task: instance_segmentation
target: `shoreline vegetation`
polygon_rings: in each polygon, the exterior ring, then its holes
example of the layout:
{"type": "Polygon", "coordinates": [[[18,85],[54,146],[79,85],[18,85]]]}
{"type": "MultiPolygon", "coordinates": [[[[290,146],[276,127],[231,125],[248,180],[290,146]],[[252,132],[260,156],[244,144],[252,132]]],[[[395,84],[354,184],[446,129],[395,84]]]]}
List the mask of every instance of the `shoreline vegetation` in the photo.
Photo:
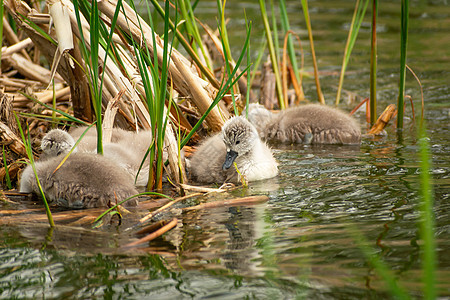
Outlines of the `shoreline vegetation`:
{"type": "MultiPolygon", "coordinates": [[[[238,60],[233,60],[226,32],[225,4],[218,0],[218,29],[214,31],[195,17],[194,8],[189,1],[166,2],[165,9],[152,0],[153,10],[161,16],[157,20],[147,6],[149,20],[142,19],[134,6],[121,1],[102,1],[92,4],[87,1],[48,1],[46,6],[39,2],[30,7],[26,2],[6,0],[5,4],[6,12],[3,24],[5,41],[2,50],[2,84],[4,88],[1,94],[2,136],[12,157],[2,166],[1,179],[8,178],[8,189],[16,181],[21,165],[16,161],[27,157],[25,143],[21,139],[13,112],[18,114],[22,127],[29,127],[26,135],[31,133],[34,158],[38,156],[36,145],[44,133],[55,126],[66,127],[96,123],[98,137],[98,153],[102,153],[103,131],[109,132],[114,126],[129,130],[151,130],[155,138],[147,156],[154,167],[150,173],[147,190],[161,190],[164,164],[172,183],[178,186],[188,181],[181,157],[182,150],[189,154],[192,147],[209,134],[220,131],[223,124],[231,115],[240,113],[248,103],[257,101],[252,85],[265,49],[265,45],[259,50],[260,56],[253,66],[249,62],[251,22],[246,22],[247,36],[238,60]],[[156,22],[165,24],[162,38],[151,29],[156,22]],[[174,47],[180,43],[188,54],[188,59],[174,47]],[[162,161],[162,150],[168,151],[167,161],[162,161]],[[241,66],[244,56],[247,56],[247,66],[241,66]],[[205,33],[200,36],[200,25],[205,33]],[[175,13],[174,21],[169,17],[175,13]]],[[[270,109],[281,108],[296,105],[305,100],[302,87],[303,61],[303,50],[300,46],[302,57],[302,69],[298,69],[292,38],[295,34],[290,30],[284,0],[280,5],[285,40],[283,49],[279,49],[278,41],[274,46],[270,32],[274,32],[275,41],[278,36],[276,28],[271,29],[268,20],[264,21],[270,53],[271,62],[266,63],[261,73],[260,102],[270,109]]],[[[391,106],[387,117],[383,116],[368,134],[377,134],[396,113],[395,107],[391,106]]],[[[317,65],[314,63],[319,102],[323,102],[321,95],[317,65]]],[[[308,25],[309,37],[312,42],[312,31],[308,25]]],[[[359,21],[366,10],[359,12],[359,21]]],[[[260,7],[266,9],[263,0],[260,7]]]]}

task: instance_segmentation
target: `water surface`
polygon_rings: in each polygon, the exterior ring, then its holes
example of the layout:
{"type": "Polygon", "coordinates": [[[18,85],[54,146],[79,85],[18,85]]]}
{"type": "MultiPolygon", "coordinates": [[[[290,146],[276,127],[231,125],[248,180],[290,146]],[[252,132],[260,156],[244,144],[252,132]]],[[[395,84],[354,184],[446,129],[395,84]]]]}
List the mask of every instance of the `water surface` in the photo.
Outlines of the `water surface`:
{"type": "MultiPolygon", "coordinates": [[[[415,297],[421,297],[421,267],[418,229],[419,163],[416,124],[408,116],[402,138],[398,137],[393,126],[387,128],[387,136],[374,139],[364,139],[361,146],[272,146],[280,165],[280,175],[275,179],[251,184],[249,188],[236,190],[226,197],[267,194],[270,201],[259,205],[221,208],[183,213],[178,227],[162,237],[136,250],[120,248],[135,237],[116,224],[97,230],[84,226],[61,226],[52,231],[40,223],[3,224],[0,229],[0,298],[111,298],[142,299],[207,298],[236,299],[245,298],[268,299],[296,298],[335,299],[385,298],[391,294],[361,251],[352,233],[357,229],[393,271],[400,283],[415,297]]],[[[450,7],[442,1],[414,1],[411,5],[408,63],[420,78],[424,93],[426,117],[433,161],[432,175],[434,184],[439,294],[450,297],[450,160],[448,155],[450,148],[450,38],[450,7]]],[[[343,49],[355,1],[309,1],[322,86],[328,105],[334,102],[343,49]]],[[[379,110],[396,101],[398,91],[400,3],[380,3],[379,19],[378,90],[379,110]]],[[[367,97],[369,92],[370,18],[364,23],[349,66],[344,88],[357,95],[356,100],[367,97]]],[[[262,29],[257,2],[228,0],[227,5],[233,51],[238,52],[243,41],[243,8],[253,22],[252,47],[255,57],[262,29]]],[[[307,72],[312,70],[300,1],[288,1],[292,28],[300,35],[306,53],[305,62],[307,72]]],[[[216,1],[199,1],[198,17],[213,26],[215,22],[216,1]]],[[[418,82],[408,73],[407,80],[407,93],[413,97],[416,113],[420,115],[420,92],[418,82]]],[[[304,87],[308,98],[314,100],[316,96],[313,80],[306,77],[304,87]]],[[[356,104],[345,100],[341,107],[348,110],[356,104]]],[[[9,204],[1,204],[1,209],[17,209],[9,204]]],[[[362,112],[355,116],[364,124],[362,112]]],[[[411,117],[411,108],[407,104],[406,114],[411,117]]]]}

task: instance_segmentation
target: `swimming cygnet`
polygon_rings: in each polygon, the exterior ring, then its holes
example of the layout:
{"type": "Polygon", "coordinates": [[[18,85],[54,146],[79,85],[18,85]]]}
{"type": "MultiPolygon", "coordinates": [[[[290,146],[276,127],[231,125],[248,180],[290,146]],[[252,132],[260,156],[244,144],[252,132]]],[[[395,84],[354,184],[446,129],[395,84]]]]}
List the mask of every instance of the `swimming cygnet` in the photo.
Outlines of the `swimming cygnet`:
{"type": "Polygon", "coordinates": [[[264,142],[261,141],[254,126],[243,117],[233,117],[226,122],[222,128],[222,132],[205,140],[191,158],[189,162],[189,168],[190,174],[195,181],[207,183],[239,182],[240,178],[233,164],[235,162],[240,173],[247,181],[255,181],[275,177],[278,172],[277,163],[273,156],[271,151],[264,142]]]}
{"type": "Polygon", "coordinates": [[[249,107],[249,120],[254,123],[261,137],[267,141],[287,143],[320,144],[359,144],[361,140],[361,132],[358,123],[351,117],[343,111],[323,105],[315,104],[310,104],[287,109],[277,114],[272,114],[261,105],[253,105],[249,107]]]}
{"type": "MultiPolygon", "coordinates": [[[[55,202],[60,206],[70,208],[77,208],[108,207],[138,193],[133,184],[133,178],[127,173],[122,171],[121,167],[110,159],[93,153],[72,153],[60,168],[55,170],[73,145],[72,137],[66,132],[61,130],[51,130],[43,139],[41,146],[46,158],[35,162],[36,172],[47,200],[51,202],[55,202]]],[[[30,164],[22,173],[20,187],[21,192],[40,194],[35,175],[30,164]]],[[[123,204],[127,206],[137,206],[137,199],[132,199],[123,204]]]]}

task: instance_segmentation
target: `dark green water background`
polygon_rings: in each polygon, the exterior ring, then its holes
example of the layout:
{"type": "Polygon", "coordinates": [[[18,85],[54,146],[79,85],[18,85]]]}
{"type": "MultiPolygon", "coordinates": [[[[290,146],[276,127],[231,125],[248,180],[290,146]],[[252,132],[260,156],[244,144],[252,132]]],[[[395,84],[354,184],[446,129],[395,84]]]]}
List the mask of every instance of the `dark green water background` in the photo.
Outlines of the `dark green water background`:
{"type": "MultiPolygon", "coordinates": [[[[245,298],[268,299],[341,299],[386,298],[390,293],[364,257],[349,233],[349,228],[358,228],[396,275],[400,283],[415,297],[421,296],[421,266],[418,236],[419,162],[415,124],[407,116],[402,139],[397,139],[393,125],[387,129],[388,136],[375,139],[364,139],[360,147],[320,146],[275,147],[275,154],[280,164],[280,176],[272,180],[251,184],[249,189],[234,191],[235,196],[263,193],[270,196],[269,203],[248,207],[220,208],[183,214],[183,225],[147,245],[147,253],[118,249],[130,238],[120,228],[112,227],[98,231],[59,227],[50,234],[47,227],[38,225],[4,226],[0,227],[0,298],[90,299],[95,298],[120,299],[166,299],[201,298],[240,299],[245,298]]],[[[450,49],[450,7],[446,1],[411,1],[408,63],[420,79],[424,90],[425,112],[433,159],[432,175],[434,184],[439,294],[446,297],[450,296],[450,49]]],[[[334,1],[309,1],[309,5],[322,84],[327,104],[334,103],[343,51],[355,1],[334,1]]],[[[378,99],[380,112],[387,104],[396,103],[398,88],[400,23],[400,2],[380,2],[378,32],[378,99]]],[[[237,53],[242,45],[245,32],[243,8],[253,22],[252,49],[255,58],[262,33],[262,24],[257,1],[229,0],[227,4],[228,29],[233,51],[237,53]]],[[[344,88],[362,97],[368,97],[369,90],[370,19],[365,19],[350,62],[344,88]]],[[[292,29],[300,35],[305,51],[305,69],[312,72],[312,67],[301,5],[299,1],[287,1],[292,29]]],[[[216,1],[201,0],[196,17],[212,26],[216,24],[216,1]]],[[[405,91],[413,97],[417,116],[420,116],[420,88],[409,72],[405,91]]],[[[317,99],[312,78],[306,78],[304,86],[308,99],[317,99]]],[[[344,101],[340,107],[349,111],[355,104],[344,101]]],[[[411,117],[411,106],[407,104],[406,115],[411,117]]],[[[364,124],[363,112],[356,116],[364,124]]],[[[11,209],[7,204],[1,204],[1,209],[11,209]]]]}

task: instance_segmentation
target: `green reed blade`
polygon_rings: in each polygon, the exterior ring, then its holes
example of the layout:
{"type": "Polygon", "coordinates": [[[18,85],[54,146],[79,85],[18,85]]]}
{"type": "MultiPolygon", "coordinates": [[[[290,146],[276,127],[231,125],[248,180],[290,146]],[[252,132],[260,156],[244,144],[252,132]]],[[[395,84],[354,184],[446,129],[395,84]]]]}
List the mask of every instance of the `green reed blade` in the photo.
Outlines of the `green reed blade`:
{"type": "MultiPolygon", "coordinates": [[[[22,93],[24,92],[18,92],[22,95],[26,97],[34,102],[39,104],[47,108],[48,109],[53,111],[54,110],[58,113],[62,115],[68,119],[68,121],[75,122],[85,125],[88,125],[88,123],[69,114],[63,111],[56,109],[53,108],[53,107],[46,104],[29,95],[22,93]]],[[[27,115],[37,117],[46,118],[41,115],[37,115],[26,113],[19,113],[22,115],[27,115]]]]}
{"type": "MultiPolygon", "coordinates": [[[[222,4],[220,0],[216,0],[219,8],[220,24],[218,24],[219,35],[221,40],[224,57],[225,72],[229,78],[231,73],[230,70],[230,63],[232,59],[230,51],[231,51],[228,43],[228,39],[225,22],[224,11],[224,6],[222,9],[222,4]]],[[[235,100],[235,95],[233,90],[231,93],[232,102],[235,115],[239,115],[235,100]]]]}
{"type": "Polygon", "coordinates": [[[301,0],[302,5],[304,14],[304,16],[307,27],[311,50],[312,58],[313,60],[314,72],[316,87],[318,97],[318,101],[323,104],[325,104],[325,102],[323,94],[320,85],[319,77],[319,73],[317,63],[314,47],[312,29],[309,15],[308,4],[307,0],[301,0]]]}
{"type": "MultiPolygon", "coordinates": [[[[178,7],[180,7],[181,16],[185,21],[185,28],[188,33],[194,40],[197,46],[201,52],[206,63],[208,69],[212,70],[212,63],[209,58],[206,52],[205,45],[203,44],[201,36],[197,25],[196,20],[194,13],[194,8],[192,4],[191,4],[189,0],[178,0],[178,7]]],[[[198,51],[195,46],[193,49],[198,55],[198,51]]]]}
{"type": "MultiPolygon", "coordinates": [[[[168,67],[173,47],[169,47],[170,43],[169,34],[170,23],[169,14],[170,3],[166,1],[164,15],[164,33],[163,58],[161,65],[159,65],[157,57],[157,47],[154,48],[153,60],[150,59],[150,53],[144,38],[143,49],[132,40],[131,41],[136,57],[138,67],[140,72],[145,94],[144,100],[150,116],[150,120],[153,139],[148,151],[141,163],[141,169],[147,156],[148,156],[150,161],[149,165],[156,168],[150,168],[147,190],[151,190],[155,188],[162,189],[163,154],[165,130],[169,119],[168,113],[165,113],[165,100],[167,95],[168,67]]],[[[156,44],[156,35],[152,31],[152,39],[154,44],[156,44]]],[[[153,23],[151,14],[149,14],[149,21],[151,27],[153,23]]],[[[139,23],[140,30],[143,34],[142,25],[139,23]]],[[[137,13],[136,8],[131,4],[133,10],[137,13]]]]}
{"type": "Polygon", "coordinates": [[[86,65],[88,66],[89,74],[88,78],[90,86],[94,110],[96,118],[97,136],[97,153],[103,154],[102,129],[102,101],[101,88],[98,83],[99,79],[99,75],[98,54],[101,41],[100,34],[100,25],[99,12],[96,1],[93,1],[92,6],[89,8],[89,3],[85,0],[78,1],[78,0],[73,1],[77,23],[81,38],[81,51],[84,57],[86,65]],[[90,23],[90,52],[85,44],[87,44],[83,33],[80,12],[84,13],[83,14],[90,23]]]}
{"type": "Polygon", "coordinates": [[[55,40],[45,31],[40,27],[33,22],[26,18],[24,18],[24,23],[25,23],[31,27],[31,28],[37,32],[43,37],[47,40],[49,41],[56,46],[57,44],[55,40]]]}
{"type": "Polygon", "coordinates": [[[276,88],[278,100],[279,105],[281,109],[285,109],[285,104],[283,96],[282,86],[281,79],[278,67],[277,56],[272,37],[272,35],[268,19],[265,5],[264,0],[259,0],[259,3],[264,26],[267,40],[269,49],[269,52],[275,77],[276,83],[276,88]]]}
{"type": "Polygon", "coordinates": [[[91,83],[92,83],[93,95],[94,109],[96,117],[97,125],[97,153],[103,154],[102,127],[102,97],[101,82],[100,84],[100,88],[98,83],[99,77],[99,70],[98,59],[100,35],[100,25],[99,12],[97,4],[97,1],[92,1],[92,6],[90,22],[90,44],[91,48],[90,55],[90,67],[92,71],[93,77],[91,83]]]}
{"type": "Polygon", "coordinates": [[[206,54],[207,50],[204,44],[203,44],[201,36],[196,22],[194,21],[196,20],[194,14],[195,5],[199,2],[198,1],[192,5],[189,0],[185,0],[188,5],[189,14],[192,25],[192,27],[194,31],[194,37],[202,53],[207,65],[208,69],[212,70],[213,68],[209,55],[206,54]]]}
{"type": "Polygon", "coordinates": [[[262,60],[265,50],[267,46],[267,41],[268,40],[264,39],[264,33],[262,37],[263,42],[261,42],[261,45],[258,51],[258,54],[256,60],[253,65],[254,72],[253,72],[251,77],[249,81],[249,85],[252,86],[254,80],[257,73],[257,71],[262,60]]]}
{"type": "Polygon", "coordinates": [[[397,129],[402,130],[403,128],[403,120],[405,88],[406,72],[406,62],[407,50],[408,34],[409,12],[409,0],[401,0],[401,42],[400,65],[400,70],[399,91],[398,102],[397,129]]]}
{"type": "MultiPolygon", "coordinates": [[[[248,69],[246,74],[247,80],[246,102],[245,111],[245,115],[247,119],[248,117],[249,106],[250,96],[250,92],[251,86],[250,82],[251,66],[250,45],[250,42],[246,51],[247,53],[247,67],[248,69]]],[[[249,30],[249,26],[251,26],[251,21],[249,22],[246,14],[244,9],[244,12],[246,28],[247,32],[249,30]]]]}
{"type": "Polygon", "coordinates": [[[146,195],[153,195],[158,196],[169,199],[169,200],[174,201],[174,199],[166,195],[160,193],[154,192],[142,192],[144,193],[140,193],[127,198],[121,201],[115,205],[109,208],[101,214],[95,219],[93,223],[94,223],[93,228],[98,227],[97,223],[106,215],[111,212],[115,209],[117,209],[118,206],[121,205],[127,201],[132,199],[138,197],[146,195]]]}
{"type": "Polygon", "coordinates": [[[378,11],[378,0],[373,0],[372,19],[372,31],[371,46],[370,81],[370,96],[369,100],[370,106],[370,121],[371,125],[375,124],[377,117],[377,112],[376,89],[376,82],[377,60],[377,37],[376,30],[378,11]]]}
{"type": "Polygon", "coordinates": [[[31,139],[28,127],[28,124],[27,127],[28,135],[26,139],[20,122],[16,112],[14,112],[14,114],[18,127],[21,137],[23,143],[25,147],[28,158],[32,167],[41,196],[43,201],[47,216],[48,220],[50,226],[53,227],[55,226],[51,211],[45,196],[44,192],[37,174],[37,169],[36,171],[34,160],[31,143],[31,139]]]}
{"type": "Polygon", "coordinates": [[[419,140],[420,152],[420,192],[421,196],[420,207],[421,216],[420,227],[420,236],[423,242],[422,262],[422,266],[424,290],[424,299],[437,299],[436,280],[436,270],[437,262],[436,251],[435,228],[436,229],[433,209],[434,197],[431,174],[431,159],[429,139],[426,134],[425,124],[422,122],[420,129],[420,136],[419,140]]]}
{"type": "Polygon", "coordinates": [[[280,53],[279,39],[278,32],[277,20],[274,8],[273,0],[270,0],[271,17],[272,21],[272,29],[274,46],[276,59],[277,61],[277,65],[279,65],[280,59],[279,57],[280,53]]]}
{"type": "Polygon", "coordinates": [[[369,0],[364,0],[361,3],[360,0],[357,0],[352,18],[352,19],[347,39],[346,46],[345,46],[343,59],[340,76],[337,93],[336,100],[336,105],[338,105],[340,101],[343,85],[346,68],[347,68],[352,51],[355,43],[363,20],[368,6],[369,0]]]}
{"type": "Polygon", "coordinates": [[[222,83],[220,88],[217,93],[215,98],[210,106],[198,121],[189,133],[183,140],[179,148],[183,148],[187,143],[213,108],[214,108],[227,92],[231,89],[233,85],[237,83],[240,77],[243,76],[250,66],[249,64],[240,74],[236,76],[236,74],[242,61],[245,54],[249,46],[251,29],[252,27],[250,22],[247,30],[247,34],[245,42],[243,48],[237,61],[235,67],[228,78],[224,84],[222,80],[222,83]]]}
{"type": "MultiPolygon", "coordinates": [[[[290,59],[293,70],[298,82],[301,83],[300,72],[298,65],[296,56],[294,46],[291,35],[289,35],[287,39],[288,54],[290,59]]],[[[285,34],[290,30],[290,26],[286,7],[286,3],[285,0],[280,0],[279,4],[280,4],[281,23],[284,34],[285,34]]]]}
{"type": "MultiPolygon", "coordinates": [[[[168,22],[171,29],[175,34],[177,38],[194,61],[201,71],[207,78],[214,87],[219,88],[219,83],[210,69],[206,68],[203,64],[200,59],[192,48],[186,40],[181,34],[169,17],[167,17],[168,22]]],[[[156,0],[150,0],[153,5],[163,19],[165,19],[165,12],[156,0]]]]}

